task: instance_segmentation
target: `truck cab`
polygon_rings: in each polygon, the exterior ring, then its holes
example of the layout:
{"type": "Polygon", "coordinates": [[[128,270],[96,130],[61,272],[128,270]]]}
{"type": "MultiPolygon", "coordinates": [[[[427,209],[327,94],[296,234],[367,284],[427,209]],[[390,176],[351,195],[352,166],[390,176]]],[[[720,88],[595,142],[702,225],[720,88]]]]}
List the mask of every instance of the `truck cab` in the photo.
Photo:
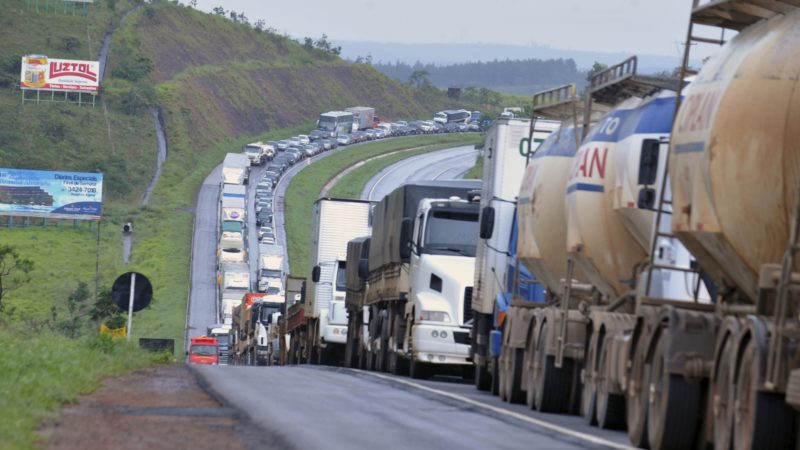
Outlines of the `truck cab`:
{"type": "Polygon", "coordinates": [[[409,295],[411,300],[406,305],[406,315],[410,317],[412,325],[410,330],[412,351],[411,358],[421,363],[452,364],[468,365],[470,350],[471,299],[472,295],[476,245],[478,237],[478,204],[455,197],[447,200],[425,199],[420,202],[413,224],[412,240],[409,244],[411,285],[409,295]]]}
{"type": "Polygon", "coordinates": [[[328,272],[333,295],[331,301],[327,314],[323,316],[322,323],[322,338],[327,343],[332,343],[343,344],[346,342],[348,321],[347,311],[345,307],[346,281],[346,258],[341,258],[332,263],[334,270],[328,272]]]}
{"type": "Polygon", "coordinates": [[[207,336],[192,338],[189,350],[189,363],[192,364],[215,365],[219,364],[218,342],[216,338],[207,336]]]}
{"type": "Polygon", "coordinates": [[[275,345],[275,341],[278,334],[278,320],[285,308],[285,299],[283,295],[268,295],[263,297],[261,301],[253,305],[252,309],[251,317],[254,322],[256,344],[255,359],[256,365],[271,365],[279,350],[275,345]]]}

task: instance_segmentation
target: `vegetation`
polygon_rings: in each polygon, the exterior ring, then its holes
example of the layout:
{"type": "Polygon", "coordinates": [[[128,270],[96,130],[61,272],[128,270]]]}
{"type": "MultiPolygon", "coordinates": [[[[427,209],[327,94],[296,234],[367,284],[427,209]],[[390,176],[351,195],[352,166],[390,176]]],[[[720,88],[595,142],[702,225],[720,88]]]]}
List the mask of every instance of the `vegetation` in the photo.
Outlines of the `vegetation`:
{"type": "Polygon", "coordinates": [[[406,81],[416,86],[424,80],[439,88],[446,88],[454,85],[477,89],[484,88],[488,90],[527,95],[552,87],[572,82],[582,86],[585,82],[585,74],[579,70],[572,59],[552,59],[548,60],[529,59],[525,60],[497,60],[486,62],[475,62],[445,65],[425,64],[418,62],[412,65],[405,63],[377,63],[372,66],[388,76],[397,80],[406,81]]]}
{"type": "Polygon", "coordinates": [[[158,361],[165,361],[165,356],[148,353],[122,341],[113,341],[109,338],[98,335],[76,339],[66,339],[62,336],[51,332],[36,332],[20,327],[0,328],[0,366],[0,416],[0,449],[23,448],[37,448],[39,439],[36,432],[39,423],[47,418],[63,404],[77,401],[78,396],[95,390],[105,377],[149,366],[158,361]]]}
{"type": "Polygon", "coordinates": [[[475,164],[464,176],[465,179],[482,179],[483,163],[483,156],[480,152],[476,158],[475,164]]]}
{"type": "Polygon", "coordinates": [[[405,149],[441,144],[437,148],[474,142],[476,135],[464,134],[441,135],[409,137],[388,140],[354,147],[327,157],[322,164],[312,165],[298,173],[291,181],[286,193],[284,214],[287,233],[287,248],[290,266],[293,273],[304,274],[308,267],[308,238],[310,234],[310,220],[313,201],[317,199],[324,185],[338,173],[358,162],[379,155],[405,149]]]}

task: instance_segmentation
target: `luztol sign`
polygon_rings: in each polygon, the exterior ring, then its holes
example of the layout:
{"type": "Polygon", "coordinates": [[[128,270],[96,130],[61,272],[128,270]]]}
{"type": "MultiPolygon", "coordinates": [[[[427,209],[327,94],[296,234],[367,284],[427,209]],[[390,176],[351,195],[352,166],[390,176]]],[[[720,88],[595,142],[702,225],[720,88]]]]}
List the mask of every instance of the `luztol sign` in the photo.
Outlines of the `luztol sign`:
{"type": "Polygon", "coordinates": [[[30,90],[47,90],[54,91],[95,93],[99,91],[99,61],[93,61],[54,59],[43,55],[25,55],[22,60],[20,88],[30,90]]]}

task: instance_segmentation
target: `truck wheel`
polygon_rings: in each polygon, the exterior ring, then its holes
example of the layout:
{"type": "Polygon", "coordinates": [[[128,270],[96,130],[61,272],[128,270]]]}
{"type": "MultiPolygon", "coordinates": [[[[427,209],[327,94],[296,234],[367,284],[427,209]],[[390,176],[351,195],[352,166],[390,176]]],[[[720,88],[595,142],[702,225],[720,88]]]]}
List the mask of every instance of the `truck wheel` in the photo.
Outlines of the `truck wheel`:
{"type": "Polygon", "coordinates": [[[711,383],[710,403],[714,422],[714,449],[721,449],[730,450],[732,443],[734,400],[735,396],[734,375],[735,369],[734,341],[733,336],[729,336],[722,347],[720,358],[714,369],[715,377],[711,383]]]}
{"type": "Polygon", "coordinates": [[[646,449],[650,447],[647,438],[647,419],[648,401],[647,388],[650,383],[650,366],[646,361],[646,355],[647,349],[643,342],[639,342],[636,348],[626,390],[626,412],[628,428],[628,434],[631,444],[636,447],[646,449]]]}
{"type": "Polygon", "coordinates": [[[531,409],[536,409],[536,386],[537,382],[535,369],[536,361],[536,343],[533,337],[535,333],[531,333],[526,345],[524,362],[526,367],[527,375],[525,380],[526,386],[526,404],[531,409]]]}
{"type": "Polygon", "coordinates": [[[428,364],[417,361],[413,358],[410,363],[410,376],[415,379],[429,379],[432,375],[432,367],[428,364]]]}
{"type": "Polygon", "coordinates": [[[654,449],[688,448],[693,447],[695,440],[700,402],[700,382],[688,382],[682,375],[671,374],[668,369],[668,337],[665,331],[660,337],[652,361],[652,371],[649,389],[648,422],[648,440],[654,449]]]}
{"type": "Polygon", "coordinates": [[[608,360],[608,344],[604,343],[600,352],[600,360],[598,370],[595,376],[595,385],[597,390],[596,397],[596,409],[597,421],[600,428],[607,429],[624,429],[626,416],[625,407],[625,396],[617,394],[612,394],[609,377],[610,364],[608,360]]]}
{"type": "Polygon", "coordinates": [[[508,400],[508,390],[507,386],[508,382],[508,378],[507,374],[508,370],[507,363],[508,365],[508,347],[502,346],[501,353],[498,359],[498,370],[499,368],[498,379],[499,383],[498,384],[499,396],[502,401],[507,402],[508,400]]]}
{"type": "Polygon", "coordinates": [[[594,364],[596,348],[592,343],[592,337],[590,333],[586,338],[587,346],[586,344],[587,352],[582,371],[583,385],[582,389],[580,414],[586,421],[590,425],[596,425],[596,409],[597,397],[594,368],[594,364]]]}
{"type": "Polygon", "coordinates": [[[744,350],[738,368],[735,390],[735,400],[733,448],[737,450],[748,449],[784,449],[795,448],[796,432],[796,414],[785,401],[785,396],[781,395],[757,391],[760,383],[759,375],[761,371],[755,340],[751,339],[744,350]]]}
{"type": "Polygon", "coordinates": [[[515,349],[511,348],[509,352],[509,369],[507,373],[508,378],[506,384],[508,403],[520,404],[525,403],[525,392],[522,388],[522,377],[524,357],[524,349],[515,349]]]}
{"type": "Polygon", "coordinates": [[[404,319],[399,315],[395,315],[393,322],[393,330],[391,338],[390,336],[391,347],[390,345],[389,363],[391,368],[391,372],[396,375],[408,375],[409,369],[409,361],[400,354],[403,349],[399,343],[404,331],[402,326],[400,325],[404,319]]]}
{"type": "Polygon", "coordinates": [[[548,328],[550,323],[544,322],[541,328],[539,343],[537,347],[537,363],[535,367],[536,381],[535,397],[537,409],[541,412],[547,412],[562,413],[568,410],[569,402],[565,401],[569,396],[569,390],[571,381],[572,361],[565,359],[561,369],[555,368],[555,356],[546,354],[549,343],[548,328]]]}
{"type": "Polygon", "coordinates": [[[489,391],[491,387],[491,377],[488,370],[487,364],[481,365],[475,363],[474,372],[474,383],[477,390],[482,391],[489,391]]]}

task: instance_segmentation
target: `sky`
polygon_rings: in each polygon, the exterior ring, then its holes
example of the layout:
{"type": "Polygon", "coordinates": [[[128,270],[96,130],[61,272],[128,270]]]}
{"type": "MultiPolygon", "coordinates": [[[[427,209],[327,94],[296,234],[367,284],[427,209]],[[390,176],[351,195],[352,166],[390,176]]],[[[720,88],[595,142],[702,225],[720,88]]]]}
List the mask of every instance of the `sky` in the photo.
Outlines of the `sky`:
{"type": "Polygon", "coordinates": [[[318,38],[324,33],[333,41],[362,41],[404,43],[491,43],[525,45],[543,45],[563,49],[679,56],[681,43],[685,37],[692,0],[471,0],[449,1],[423,0],[346,0],[342,1],[302,0],[297,2],[268,0],[197,0],[197,8],[209,12],[214,6],[245,13],[251,23],[258,19],[264,19],[268,25],[295,38],[309,37],[318,38]]]}

